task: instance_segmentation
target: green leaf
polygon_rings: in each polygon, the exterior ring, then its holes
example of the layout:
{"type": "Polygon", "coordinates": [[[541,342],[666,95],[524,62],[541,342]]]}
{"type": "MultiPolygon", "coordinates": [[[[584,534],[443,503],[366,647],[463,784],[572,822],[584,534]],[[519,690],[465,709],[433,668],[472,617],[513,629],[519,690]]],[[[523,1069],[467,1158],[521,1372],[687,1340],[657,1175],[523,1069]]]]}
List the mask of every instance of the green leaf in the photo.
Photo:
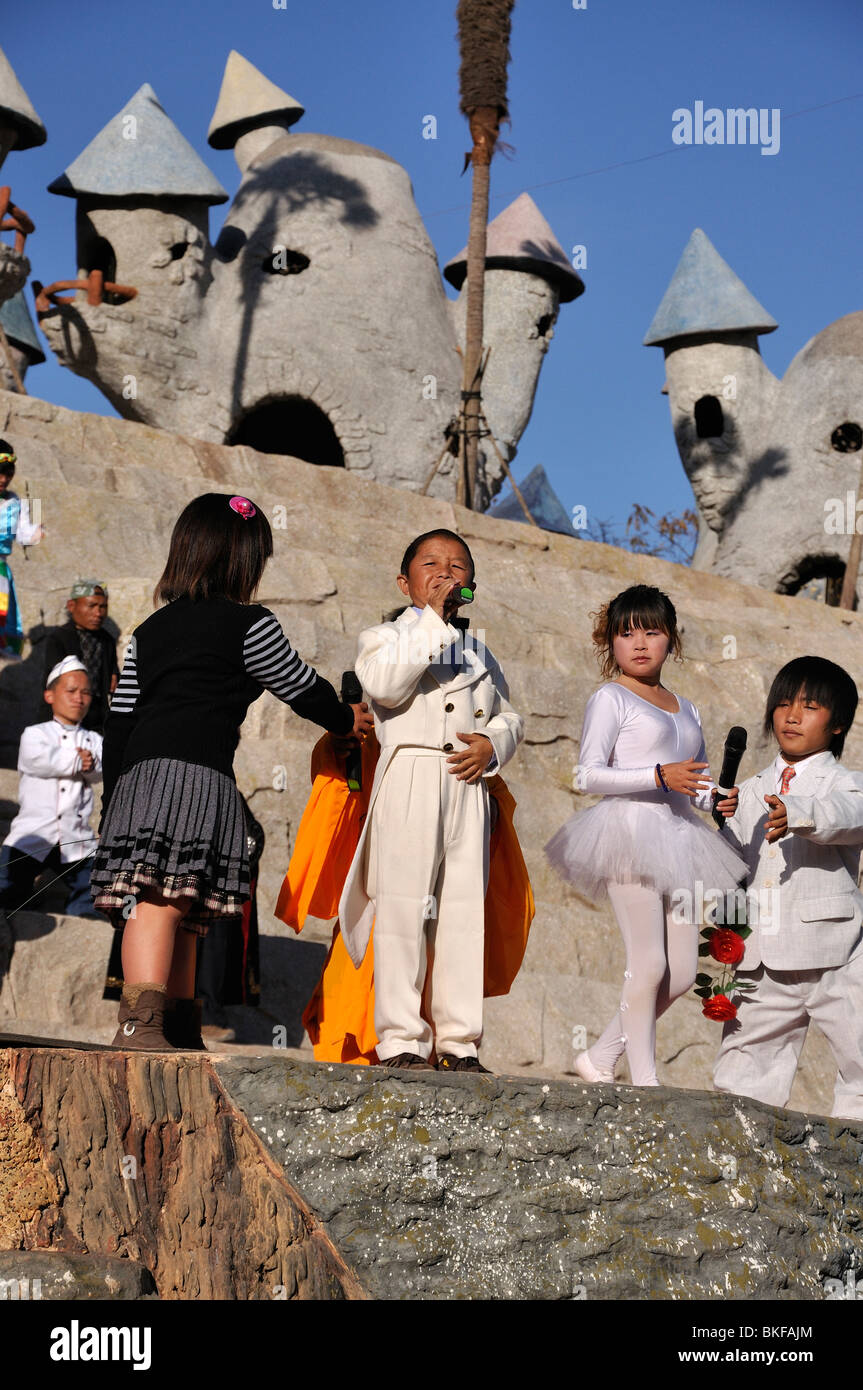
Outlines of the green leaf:
{"type": "Polygon", "coordinates": [[[709,945],[705,943],[698,947],[698,957],[704,957],[710,955],[710,949],[709,945]]]}
{"type": "Polygon", "coordinates": [[[712,985],[713,981],[711,975],[704,973],[698,973],[695,978],[695,984],[700,985],[712,985]]]}
{"type": "Polygon", "coordinates": [[[739,936],[744,940],[748,938],[752,933],[752,928],[748,926],[741,926],[736,929],[739,936]]]}
{"type": "Polygon", "coordinates": [[[701,988],[695,988],[694,993],[701,998],[709,998],[712,992],[710,988],[699,987],[701,988]]]}

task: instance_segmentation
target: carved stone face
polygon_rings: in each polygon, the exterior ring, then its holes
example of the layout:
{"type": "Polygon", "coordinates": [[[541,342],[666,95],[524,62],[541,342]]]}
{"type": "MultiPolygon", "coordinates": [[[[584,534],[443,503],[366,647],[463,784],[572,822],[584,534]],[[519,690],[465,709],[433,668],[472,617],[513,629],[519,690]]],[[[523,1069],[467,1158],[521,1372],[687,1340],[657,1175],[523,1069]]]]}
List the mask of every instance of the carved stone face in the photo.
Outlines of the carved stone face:
{"type": "MultiPolygon", "coordinates": [[[[136,298],[106,294],[101,305],[88,304],[85,290],[41,320],[58,359],[97,385],[123,416],[179,433],[363,471],[377,481],[452,499],[456,491],[455,461],[447,446],[461,406],[463,303],[447,301],[435,253],[414,202],[410,181],[403,167],[377,150],[333,137],[276,133],[277,137],[248,164],[215,246],[209,245],[207,205],[201,199],[80,199],[78,214],[79,276],[98,268],[106,281],[135,288],[136,298]]],[[[486,413],[504,458],[510,459],[530,415],[537,378],[558,310],[558,291],[538,274],[512,270],[487,271],[486,341],[494,348],[483,397],[486,413]]],[[[486,506],[500,485],[503,469],[487,442],[475,492],[478,506],[486,506]]]]}
{"type": "Polygon", "coordinates": [[[863,313],[855,313],[830,325],[808,343],[794,359],[781,382],[771,375],[756,350],[742,342],[680,340],[667,354],[668,390],[678,448],[702,514],[718,539],[713,550],[703,550],[708,567],[741,581],[793,594],[814,582],[819,596],[835,602],[856,521],[848,515],[847,496],[858,497],[863,459],[863,313]],[[698,433],[699,409],[707,398],[717,402],[722,416],[722,434],[698,433]]]}

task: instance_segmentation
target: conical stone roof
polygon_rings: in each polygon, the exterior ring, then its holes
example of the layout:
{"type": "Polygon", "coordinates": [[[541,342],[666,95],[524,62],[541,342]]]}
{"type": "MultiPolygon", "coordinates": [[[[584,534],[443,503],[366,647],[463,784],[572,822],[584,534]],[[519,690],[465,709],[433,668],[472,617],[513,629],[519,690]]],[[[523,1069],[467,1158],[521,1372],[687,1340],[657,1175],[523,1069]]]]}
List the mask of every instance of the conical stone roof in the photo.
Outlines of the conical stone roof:
{"type": "MultiPolygon", "coordinates": [[[[574,270],[548,223],[531,197],[524,192],[488,224],[485,269],[505,268],[533,274],[557,284],[562,302],[572,301],[584,292],[584,283],[574,270]]],[[[448,262],[442,274],[457,289],[461,288],[467,274],[467,246],[459,254],[448,262]]]]}
{"type": "Polygon", "coordinates": [[[208,143],[215,149],[231,149],[242,134],[252,129],[278,124],[289,126],[297,122],[304,113],[304,108],[289,95],[273,83],[236,50],[232,50],[227,60],[217,104],[208,131],[208,143]]]}
{"type": "Polygon", "coordinates": [[[31,366],[45,361],[45,355],[41,346],[22,290],[0,305],[0,322],[11,345],[25,351],[31,366]]]}
{"type": "Polygon", "coordinates": [[[71,197],[92,196],[119,198],[144,195],[159,198],[196,198],[213,205],[227,201],[229,196],[165,112],[151,86],[146,82],[63,173],[48,186],[50,192],[71,197]]]}
{"type": "Polygon", "coordinates": [[[696,227],[690,238],[644,340],[644,345],[659,345],[679,337],[696,334],[750,331],[761,334],[774,331],[779,324],[760,304],[720,255],[704,232],[696,227]]]}
{"type": "Polygon", "coordinates": [[[0,125],[10,125],[18,132],[14,150],[23,150],[44,144],[47,139],[47,133],[2,49],[0,49],[0,125]]]}

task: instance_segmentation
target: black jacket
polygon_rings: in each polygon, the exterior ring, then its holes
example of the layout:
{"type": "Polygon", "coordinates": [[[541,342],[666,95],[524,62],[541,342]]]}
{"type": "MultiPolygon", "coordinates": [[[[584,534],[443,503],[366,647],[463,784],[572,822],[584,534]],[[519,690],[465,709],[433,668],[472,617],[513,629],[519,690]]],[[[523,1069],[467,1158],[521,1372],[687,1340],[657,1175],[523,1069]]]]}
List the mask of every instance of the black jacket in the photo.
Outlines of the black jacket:
{"type": "MultiPolygon", "coordinates": [[[[115,640],[103,629],[97,629],[94,634],[100,645],[101,667],[101,691],[98,699],[94,698],[87,715],[81,723],[84,728],[102,733],[108,709],[112,676],[119,675],[115,640]]],[[[47,629],[43,642],[43,690],[49,673],[58,662],[71,655],[82,659],[79,630],[70,618],[65,624],[47,629]]],[[[52,717],[51,710],[46,706],[46,720],[52,717]]]]}

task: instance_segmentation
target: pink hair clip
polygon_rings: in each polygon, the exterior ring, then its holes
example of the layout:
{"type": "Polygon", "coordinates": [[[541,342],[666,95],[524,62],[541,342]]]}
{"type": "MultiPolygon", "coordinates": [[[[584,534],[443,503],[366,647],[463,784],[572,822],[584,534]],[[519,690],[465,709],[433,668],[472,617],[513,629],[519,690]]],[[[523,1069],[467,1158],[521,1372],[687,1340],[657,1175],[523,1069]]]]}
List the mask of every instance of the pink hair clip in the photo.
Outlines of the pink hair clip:
{"type": "Polygon", "coordinates": [[[256,513],[256,508],[248,499],[240,496],[234,496],[229,499],[229,506],[246,520],[251,519],[256,513]]]}

